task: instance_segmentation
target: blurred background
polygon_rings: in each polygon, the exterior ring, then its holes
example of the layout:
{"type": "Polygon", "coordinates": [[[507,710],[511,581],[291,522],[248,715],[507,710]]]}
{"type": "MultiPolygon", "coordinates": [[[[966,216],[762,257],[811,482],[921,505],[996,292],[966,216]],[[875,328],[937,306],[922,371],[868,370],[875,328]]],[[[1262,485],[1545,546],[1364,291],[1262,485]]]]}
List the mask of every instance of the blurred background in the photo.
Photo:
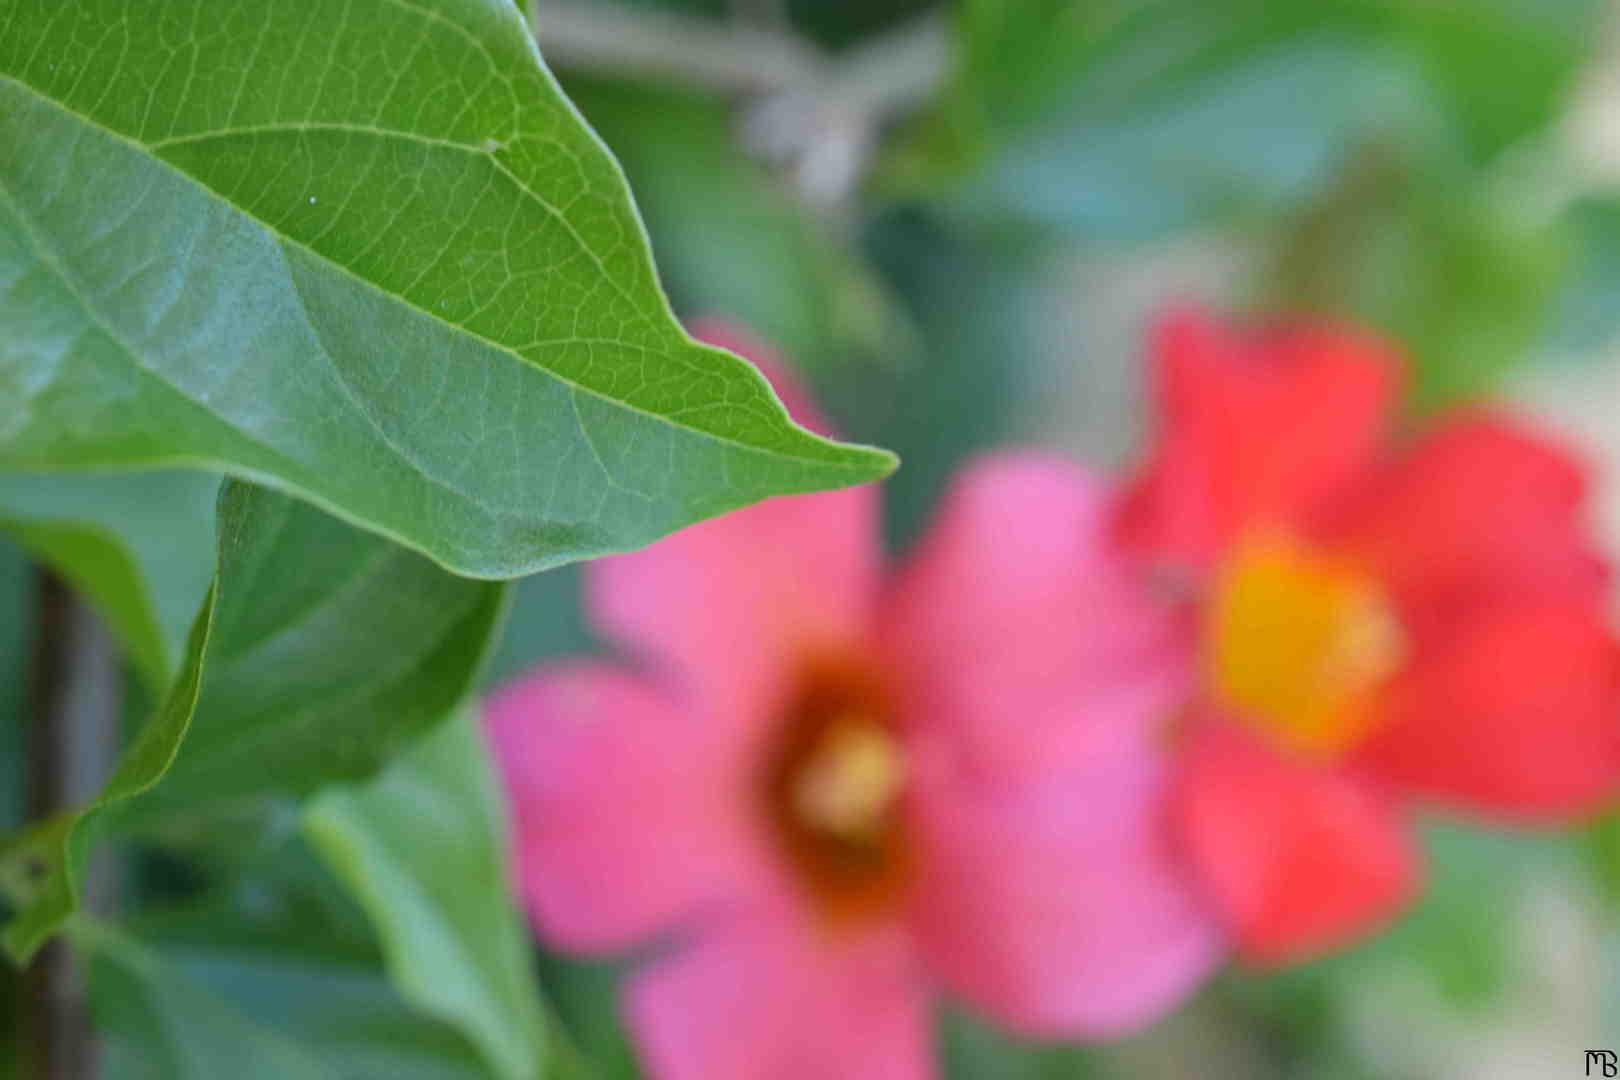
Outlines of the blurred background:
{"type": "MultiPolygon", "coordinates": [[[[1167,300],[1191,298],[1239,312],[1310,311],[1358,319],[1395,338],[1414,364],[1407,409],[1418,415],[1482,394],[1508,398],[1577,442],[1598,470],[1600,526],[1611,555],[1620,559],[1620,8],[1591,0],[968,0],[956,7],[904,0],[538,0],[533,13],[542,50],[579,108],[622,162],[646,219],[664,283],[681,315],[722,314],[745,323],[796,361],[847,435],[898,450],[906,465],[887,485],[888,537],[903,550],[956,464],[992,443],[1045,443],[1110,468],[1130,459],[1138,432],[1144,320],[1167,300]]],[[[1157,1027],[1116,1046],[1021,1045],[956,1014],[942,1015],[939,1038],[949,1077],[1456,1078],[1579,1076],[1582,1049],[1620,1046],[1620,817],[1606,815],[1571,833],[1509,834],[1436,819],[1425,828],[1434,866],[1426,899],[1383,936],[1284,974],[1227,973],[1157,1027]]],[[[452,1032],[410,1012],[388,986],[369,924],[307,851],[291,810],[221,821],[175,845],[155,841],[121,872],[120,906],[144,922],[144,937],[211,991],[330,1048],[352,1078],[470,1078],[452,1032]]],[[[30,529],[80,522],[92,561],[109,532],[160,586],[152,603],[180,640],[211,568],[212,478],[174,474],[118,508],[116,490],[0,479],[0,691],[0,818],[8,828],[24,816],[23,691],[40,600],[26,552],[30,529]]],[[[539,954],[548,999],[596,1077],[636,1076],[613,1006],[615,970],[539,954]]],[[[575,570],[526,578],[487,679],[496,683],[544,657],[593,647],[579,619],[575,570]]],[[[109,658],[100,678],[121,682],[126,715],[144,708],[141,657],[109,658]]],[[[36,1001],[9,971],[2,1001],[17,1046],[36,1001]]],[[[107,1076],[154,1076],[119,1043],[102,1063],[107,1076]]],[[[119,1008],[115,984],[91,985],[100,1008],[119,1008]]]]}

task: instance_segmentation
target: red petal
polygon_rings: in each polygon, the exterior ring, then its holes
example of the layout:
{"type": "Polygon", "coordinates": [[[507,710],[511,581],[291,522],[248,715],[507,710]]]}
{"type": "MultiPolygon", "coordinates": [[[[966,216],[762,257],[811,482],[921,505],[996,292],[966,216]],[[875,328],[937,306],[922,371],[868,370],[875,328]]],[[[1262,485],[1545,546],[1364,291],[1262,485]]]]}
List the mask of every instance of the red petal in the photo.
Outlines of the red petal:
{"type": "Polygon", "coordinates": [[[1613,793],[1620,779],[1620,650],[1597,614],[1581,609],[1539,607],[1505,612],[1473,626],[1399,676],[1386,695],[1387,723],[1357,754],[1361,763],[1407,791],[1454,805],[1522,821],[1559,819],[1588,810],[1613,793]]]}
{"type": "Polygon", "coordinates": [[[1309,517],[1323,500],[1342,491],[1371,457],[1381,436],[1386,413],[1398,388],[1399,364],[1387,349],[1346,329],[1319,324],[1246,332],[1222,326],[1196,311],[1177,311],[1162,320],[1154,333],[1153,354],[1157,381],[1158,441],[1122,506],[1116,527],[1125,543],[1156,558],[1205,566],[1245,525],[1297,522],[1309,517]]]}
{"type": "Polygon", "coordinates": [[[1441,425],[1400,458],[1368,475],[1362,492],[1350,500],[1324,532],[1325,538],[1369,561],[1393,590],[1407,629],[1418,638],[1445,632],[1479,613],[1532,596],[1548,601],[1599,604],[1607,587],[1607,571],[1585,534],[1581,518],[1587,482],[1581,462],[1569,453],[1515,427],[1504,418],[1482,413],[1462,416],[1441,425]]]}
{"type": "Polygon", "coordinates": [[[1205,720],[1191,734],[1172,807],[1199,874],[1229,921],[1245,959],[1263,964],[1292,962],[1363,936],[1390,919],[1412,896],[1420,881],[1419,861],[1392,806],[1375,788],[1349,775],[1312,763],[1283,757],[1228,720],[1205,720]]]}

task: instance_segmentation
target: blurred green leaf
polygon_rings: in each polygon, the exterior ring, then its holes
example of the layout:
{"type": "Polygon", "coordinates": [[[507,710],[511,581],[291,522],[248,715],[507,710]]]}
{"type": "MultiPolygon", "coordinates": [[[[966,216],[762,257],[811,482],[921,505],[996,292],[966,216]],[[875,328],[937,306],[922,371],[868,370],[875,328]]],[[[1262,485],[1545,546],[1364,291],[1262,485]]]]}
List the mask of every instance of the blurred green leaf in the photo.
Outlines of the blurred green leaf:
{"type": "Polygon", "coordinates": [[[1338,0],[1309,4],[1278,4],[1260,0],[1110,0],[975,0],[959,18],[960,63],[940,111],[924,121],[917,144],[901,147],[898,166],[921,183],[944,184],[948,203],[973,219],[1068,227],[1105,242],[1130,243],[1217,217],[1289,209],[1310,196],[1355,144],[1371,139],[1410,144],[1460,165],[1481,166],[1550,123],[1590,44],[1597,5],[1591,0],[1501,0],[1457,5],[1405,0],[1338,0]],[[948,158],[929,170],[928,146],[943,147],[948,158]]]}
{"type": "Polygon", "coordinates": [[[1598,815],[1576,833],[1577,847],[1590,880],[1611,917],[1620,915],[1620,810],[1610,809],[1598,815]]]}
{"type": "Polygon", "coordinates": [[[953,1010],[941,1016],[938,1038],[945,1080],[981,1080],[992,1077],[1002,1080],[1085,1080],[1102,1074],[1090,1051],[1082,1047],[1037,1045],[1008,1038],[962,1012],[953,1010]]]}
{"type": "Polygon", "coordinates": [[[122,642],[151,695],[164,694],[214,567],[213,519],[219,479],[202,473],[144,472],[124,474],[0,474],[0,525],[41,562],[48,564],[89,598],[122,642]]]}
{"type": "Polygon", "coordinates": [[[571,1042],[589,1064],[589,1074],[597,1080],[639,1080],[641,1075],[635,1052],[623,1023],[619,993],[624,970],[621,965],[575,958],[541,948],[536,951],[542,982],[550,1000],[555,1003],[559,1021],[571,1042]]]}
{"type": "Polygon", "coordinates": [[[89,962],[97,1020],[112,1041],[106,1075],[124,1080],[213,1080],[225,1076],[256,1080],[337,1080],[342,1075],[305,1048],[218,1001],[135,941],[106,926],[80,927],[74,934],[75,943],[89,962]]]}
{"type": "Polygon", "coordinates": [[[1419,411],[1433,410],[1487,391],[1499,376],[1529,358],[1553,314],[1553,302],[1568,261],[1569,235],[1565,222],[1539,220],[1525,213],[1520,203],[1486,188],[1459,191],[1449,173],[1438,174],[1386,147],[1371,143],[1350,159],[1338,178],[1286,231],[1266,301],[1281,308],[1333,314],[1376,327],[1397,342],[1411,360],[1410,402],[1419,411]]]}
{"type": "Polygon", "coordinates": [[[379,931],[393,982],[412,1005],[465,1031],[502,1080],[528,1080],[554,1072],[543,1063],[568,1060],[556,1047],[557,1034],[538,995],[529,954],[529,936],[514,906],[503,864],[507,845],[503,814],[477,726],[477,710],[468,707],[360,789],[327,791],[310,806],[305,825],[313,843],[371,916],[379,931]]]}
{"type": "Polygon", "coordinates": [[[664,283],[679,311],[733,317],[814,371],[846,355],[892,363],[894,353],[911,347],[910,330],[881,285],[837,232],[837,224],[810,212],[740,148],[730,103],[664,87],[570,78],[568,92],[626,168],[652,237],[664,283]]]}
{"type": "Polygon", "coordinates": [[[234,909],[183,912],[137,923],[140,939],[101,926],[75,933],[75,943],[88,961],[90,999],[105,1042],[101,1075],[108,1080],[166,1080],[239,1075],[230,1054],[269,1053],[270,1058],[251,1062],[249,1068],[294,1067],[303,1071],[262,1073],[291,1080],[308,1075],[337,1080],[490,1080],[474,1049],[453,1030],[408,1008],[392,990],[368,952],[326,939],[317,924],[264,925],[265,920],[234,909]]]}
{"type": "Polygon", "coordinates": [[[1620,197],[1605,195],[1583,199],[1571,207],[1566,219],[1572,253],[1568,287],[1558,296],[1547,342],[1547,351],[1555,357],[1597,357],[1620,336],[1620,197]]]}
{"type": "Polygon", "coordinates": [[[831,443],[794,426],[755,370],[684,336],[658,287],[641,225],[617,167],[551,80],[515,6],[507,0],[357,0],[349,4],[248,4],[217,12],[199,0],[154,0],[133,20],[119,0],[23,0],[7,7],[0,46],[0,327],[0,465],[10,467],[204,465],[286,489],[472,577],[504,577],[646,543],[678,527],[768,496],[870,481],[894,467],[890,454],[831,443]]]}
{"type": "Polygon", "coordinates": [[[204,819],[274,795],[304,795],[331,781],[365,779],[445,717],[471,687],[501,614],[503,586],[453,577],[424,558],[284,495],[232,481],[219,496],[218,570],[173,690],[139,734],[94,805],[35,829],[11,859],[0,855],[0,869],[43,858],[44,873],[4,872],[20,912],[3,930],[4,945],[18,959],[29,956],[76,904],[76,883],[94,831],[106,826],[102,808],[114,808],[119,825],[164,823],[180,828],[188,816],[204,819]]]}
{"type": "Polygon", "coordinates": [[[582,566],[567,566],[516,581],[508,585],[511,610],[484,676],[485,685],[495,685],[520,674],[534,664],[548,658],[587,651],[594,641],[585,623],[581,603],[582,566]]]}

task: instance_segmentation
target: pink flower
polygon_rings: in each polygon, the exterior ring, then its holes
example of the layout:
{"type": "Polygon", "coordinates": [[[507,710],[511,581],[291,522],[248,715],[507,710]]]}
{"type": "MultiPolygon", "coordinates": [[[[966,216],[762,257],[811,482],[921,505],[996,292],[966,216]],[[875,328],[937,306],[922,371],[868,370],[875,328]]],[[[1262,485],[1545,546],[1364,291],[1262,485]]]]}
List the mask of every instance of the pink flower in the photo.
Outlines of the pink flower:
{"type": "MultiPolygon", "coordinates": [[[[640,950],[623,1002],[628,1026],[651,1075],[662,1080],[901,1080],[931,1076],[930,988],[938,983],[1020,1032],[1102,1036],[1143,1024],[1183,996],[1216,962],[1222,946],[1166,848],[1158,809],[1164,778],[1153,725],[1186,687],[1176,630],[1143,599],[1100,542],[1105,491],[1078,467],[1040,454],[1013,454],[982,461],[957,480],[920,549],[892,576],[881,565],[876,487],[776,499],[685,530],[645,550],[595,562],[586,569],[589,618],[627,655],[548,666],[508,686],[487,704],[487,726],[512,799],[517,883],[540,933],[557,947],[594,952],[640,950]]],[[[761,363],[800,422],[820,425],[806,401],[768,359],[761,363]]],[[[709,325],[702,336],[756,358],[765,351],[732,331],[709,325]]]]}

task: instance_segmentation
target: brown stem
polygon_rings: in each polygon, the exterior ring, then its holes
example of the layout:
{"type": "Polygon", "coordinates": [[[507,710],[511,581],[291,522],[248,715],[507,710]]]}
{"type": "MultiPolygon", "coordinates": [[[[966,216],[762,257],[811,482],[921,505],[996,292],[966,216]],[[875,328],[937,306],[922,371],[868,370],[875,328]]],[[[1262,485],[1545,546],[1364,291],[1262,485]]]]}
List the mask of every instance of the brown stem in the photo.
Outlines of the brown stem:
{"type": "MultiPolygon", "coordinates": [[[[113,641],[87,605],[57,576],[42,569],[36,573],[34,636],[28,704],[26,807],[28,820],[39,820],[92,798],[110,771],[119,746],[122,673],[113,641]]],[[[85,1000],[83,978],[65,944],[58,940],[43,948],[23,977],[23,1075],[41,1080],[89,1080],[96,1075],[96,1046],[85,1000]]],[[[111,902],[115,881],[105,861],[92,860],[83,882],[83,907],[104,914],[111,902]]]]}

